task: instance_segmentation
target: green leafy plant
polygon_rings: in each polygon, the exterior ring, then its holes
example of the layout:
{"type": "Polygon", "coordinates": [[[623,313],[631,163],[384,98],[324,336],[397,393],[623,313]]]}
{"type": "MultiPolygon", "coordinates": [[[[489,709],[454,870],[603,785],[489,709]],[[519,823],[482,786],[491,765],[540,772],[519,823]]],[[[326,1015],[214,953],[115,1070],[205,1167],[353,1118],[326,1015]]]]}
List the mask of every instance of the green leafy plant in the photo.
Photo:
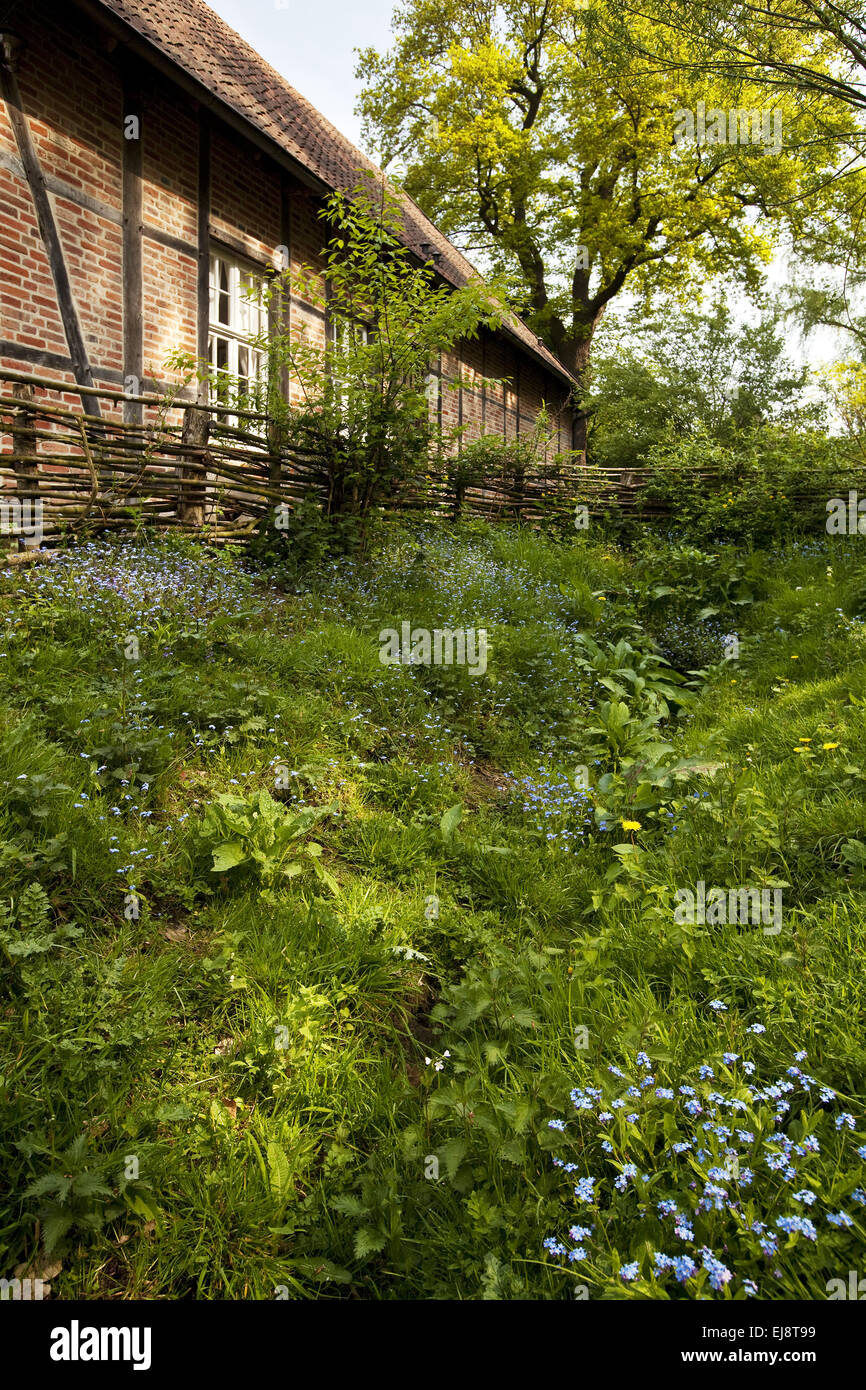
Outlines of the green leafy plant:
{"type": "Polygon", "coordinates": [[[333,807],[307,807],[292,811],[272,798],[266,788],[247,796],[222,793],[206,810],[199,831],[199,843],[210,852],[212,873],[221,874],[250,874],[268,888],[300,875],[309,867],[335,893],[339,891],[336,879],[321,863],[322,847],[317,843],[305,839],[312,826],[333,812],[333,807]]]}
{"type": "MultiPolygon", "coordinates": [[[[457,342],[501,321],[503,310],[493,290],[474,278],[457,290],[438,281],[432,262],[420,266],[403,242],[403,207],[384,182],[364,176],[349,196],[336,192],[324,201],[323,218],[330,231],[323,278],[290,269],[272,279],[265,291],[273,325],[256,345],[267,357],[269,372],[268,408],[280,441],[313,457],[319,468],[326,495],[322,510],[326,516],[366,517],[371,509],[388,501],[407,479],[423,476],[438,448],[437,429],[430,411],[426,382],[434,362],[457,342]],[[326,310],[333,329],[327,349],[298,334],[273,330],[286,291],[326,310]],[[284,367],[298,380],[301,405],[287,404],[278,386],[284,367]],[[327,282],[327,302],[321,288],[327,282]]],[[[308,507],[295,524],[317,544],[308,507]]]]}
{"type": "Polygon", "coordinates": [[[671,750],[671,745],[658,737],[658,725],[661,716],[657,714],[642,718],[632,713],[624,700],[603,701],[597,712],[596,722],[585,725],[585,732],[596,737],[602,749],[611,755],[615,766],[619,766],[638,757],[645,759],[654,759],[671,750]]]}
{"type": "Polygon", "coordinates": [[[118,1156],[93,1158],[88,1153],[88,1136],[81,1134],[64,1151],[56,1154],[45,1146],[29,1144],[30,1151],[41,1153],[53,1161],[54,1166],[30,1183],[24,1192],[24,1198],[42,1198],[38,1211],[45,1254],[65,1250],[68,1236],[74,1231],[84,1235],[100,1233],[107,1223],[128,1212],[134,1213],[145,1220],[156,1220],[157,1214],[147,1200],[150,1185],[141,1179],[129,1180],[122,1173],[112,1180],[108,1170],[121,1163],[118,1156]]]}
{"type": "Polygon", "coordinates": [[[576,665],[592,673],[599,684],[620,701],[627,698],[659,717],[669,716],[672,707],[685,706],[693,701],[695,695],[687,689],[684,677],[672,669],[664,657],[654,651],[636,649],[623,638],[614,645],[601,645],[586,634],[581,634],[577,640],[576,665]]]}

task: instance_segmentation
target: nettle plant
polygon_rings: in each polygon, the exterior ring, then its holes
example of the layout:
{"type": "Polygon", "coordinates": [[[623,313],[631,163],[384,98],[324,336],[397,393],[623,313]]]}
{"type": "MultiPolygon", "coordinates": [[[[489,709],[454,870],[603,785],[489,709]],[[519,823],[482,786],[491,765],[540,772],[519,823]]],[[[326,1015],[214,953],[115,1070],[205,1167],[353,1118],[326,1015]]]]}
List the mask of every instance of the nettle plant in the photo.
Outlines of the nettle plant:
{"type": "Polygon", "coordinates": [[[576,1216],[567,1233],[548,1236],[543,1243],[549,1255],[578,1277],[596,1297],[620,1299],[826,1297],[829,1281],[856,1264],[866,1232],[862,1178],[866,1147],[862,1125],[840,1103],[836,1092],[803,1070],[807,1052],[797,1051],[782,1076],[763,1081],[764,1061],[748,1055],[766,1028],[760,1022],[747,1026],[717,998],[709,1005],[721,1022],[721,1036],[704,1063],[678,1076],[671,1054],[639,1052],[624,1068],[611,1063],[601,1084],[575,1087],[571,1095],[577,1119],[548,1122],[572,1146],[570,1158],[554,1157],[553,1162],[570,1179],[576,1216]]]}
{"type": "Polygon", "coordinates": [[[23,1194],[25,1198],[40,1199],[38,1214],[45,1254],[64,1252],[72,1243],[72,1236],[84,1237],[101,1232],[108,1224],[122,1217],[135,1216],[145,1221],[158,1221],[158,1212],[152,1205],[151,1184],[140,1178],[131,1179],[126,1176],[128,1155],[119,1153],[98,1155],[88,1151],[87,1135],[79,1135],[63,1153],[57,1153],[39,1139],[29,1138],[22,1140],[19,1146],[28,1156],[42,1160],[49,1168],[28,1185],[23,1194]]]}

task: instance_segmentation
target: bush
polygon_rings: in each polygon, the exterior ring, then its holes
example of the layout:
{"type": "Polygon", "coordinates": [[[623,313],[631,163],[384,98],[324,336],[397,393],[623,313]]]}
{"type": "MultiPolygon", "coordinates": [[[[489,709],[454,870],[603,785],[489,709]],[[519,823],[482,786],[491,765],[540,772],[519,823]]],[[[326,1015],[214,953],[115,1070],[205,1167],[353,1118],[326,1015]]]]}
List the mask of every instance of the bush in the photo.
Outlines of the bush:
{"type": "Polygon", "coordinates": [[[799,534],[825,534],[826,500],[866,483],[866,468],[854,468],[855,459],[847,442],[816,432],[790,433],[776,426],[763,426],[726,445],[705,435],[693,439],[671,440],[652,447],[647,458],[654,475],[642,493],[645,499],[668,504],[678,530],[696,546],[726,541],[756,545],[787,541],[799,534]]]}

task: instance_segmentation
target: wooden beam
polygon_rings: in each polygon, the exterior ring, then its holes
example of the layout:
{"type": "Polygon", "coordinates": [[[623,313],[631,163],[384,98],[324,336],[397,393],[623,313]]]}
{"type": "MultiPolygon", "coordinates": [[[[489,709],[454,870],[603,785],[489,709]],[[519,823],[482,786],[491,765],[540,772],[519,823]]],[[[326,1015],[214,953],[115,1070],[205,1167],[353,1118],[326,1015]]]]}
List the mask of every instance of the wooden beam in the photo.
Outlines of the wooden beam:
{"type": "MultiPolygon", "coordinates": [[[[79,385],[92,386],[94,381],[73,295],[59,232],[27,118],[24,112],[16,75],[17,63],[16,47],[6,35],[0,35],[0,89],[5,100],[21,163],[30,189],[39,228],[54,282],[58,305],[69,350],[74,378],[79,385]]],[[[91,413],[100,414],[98,402],[92,398],[91,413]]],[[[83,398],[81,407],[86,408],[83,398]]]]}
{"type": "MultiPolygon", "coordinates": [[[[44,184],[48,191],[92,212],[98,216],[119,226],[122,222],[122,215],[120,211],[49,173],[43,173],[44,184]]],[[[8,151],[0,149],[0,166],[24,181],[26,177],[21,161],[8,151]]]]}
{"type": "MultiPolygon", "coordinates": [[[[458,341],[456,354],[458,377],[458,427],[462,430],[463,420],[463,370],[462,343],[458,341]]],[[[462,455],[463,441],[463,437],[461,432],[458,436],[458,456],[462,455]]]]}
{"type": "Polygon", "coordinates": [[[442,355],[440,351],[438,358],[437,367],[438,390],[437,391],[437,427],[440,443],[441,441],[443,406],[443,368],[442,355]]]}
{"type": "MultiPolygon", "coordinates": [[[[281,296],[281,317],[280,330],[289,340],[291,335],[292,311],[291,276],[292,238],[292,199],[287,178],[281,173],[280,182],[280,229],[281,241],[288,254],[288,259],[284,271],[286,277],[283,283],[287,287],[281,296]]],[[[288,366],[283,366],[281,374],[281,389],[287,404],[290,398],[290,376],[288,366]]]]}
{"type": "MultiPolygon", "coordinates": [[[[200,375],[204,372],[208,357],[210,304],[209,281],[210,251],[210,220],[212,191],[211,126],[208,114],[200,109],[199,117],[197,211],[197,280],[196,353],[200,375]]],[[[184,417],[181,440],[192,448],[188,459],[191,469],[181,464],[178,468],[179,481],[178,514],[181,520],[196,527],[204,525],[209,489],[199,483],[187,481],[191,473],[194,479],[199,473],[211,426],[211,416],[203,411],[187,410],[184,417]]],[[[205,379],[199,382],[196,395],[197,404],[204,406],[209,403],[209,382],[205,379]]]]}
{"type": "Polygon", "coordinates": [[[515,376],[516,415],[515,426],[516,437],[520,437],[520,418],[521,414],[520,395],[521,374],[520,369],[520,358],[518,355],[516,359],[515,376]]]}
{"type": "MultiPolygon", "coordinates": [[[[37,366],[47,367],[66,372],[72,371],[72,360],[67,356],[62,355],[20,344],[5,339],[0,341],[0,357],[30,363],[37,366]]],[[[55,384],[59,390],[65,389],[64,384],[59,382],[55,384]]]]}
{"type": "Polygon", "coordinates": [[[144,237],[192,259],[196,259],[198,255],[198,246],[182,238],[155,227],[145,222],[142,229],[144,237]]]}
{"type": "MultiPolygon", "coordinates": [[[[123,281],[123,368],[125,378],[135,378],[131,395],[140,394],[144,369],[143,344],[143,186],[142,173],[143,151],[143,127],[140,96],[133,79],[125,74],[123,89],[122,185],[123,226],[122,249],[123,281]],[[136,128],[129,139],[131,124],[128,119],[134,116],[136,128]]],[[[141,404],[131,399],[124,402],[123,415],[125,423],[141,424],[143,416],[141,404]]]]}
{"type": "MultiPolygon", "coordinates": [[[[205,111],[199,112],[197,234],[198,252],[197,279],[197,330],[196,353],[201,371],[208,358],[209,320],[210,310],[209,306],[210,222],[212,187],[211,162],[211,130],[210,119],[205,111]]],[[[199,384],[197,400],[203,405],[208,401],[208,383],[204,381],[199,384]]]]}
{"type": "MultiPolygon", "coordinates": [[[[291,326],[291,200],[286,177],[280,172],[280,211],[279,234],[285,260],[276,265],[279,286],[270,300],[268,332],[290,341],[291,326]]],[[[272,457],[269,472],[269,483],[278,490],[282,481],[282,463],[280,452],[282,442],[279,424],[274,420],[269,426],[268,436],[272,457]]],[[[268,380],[269,391],[276,390],[287,404],[290,397],[290,376],[288,364],[284,363],[279,368],[278,378],[268,380]]],[[[268,366],[269,374],[271,370],[269,361],[268,366]]]]}

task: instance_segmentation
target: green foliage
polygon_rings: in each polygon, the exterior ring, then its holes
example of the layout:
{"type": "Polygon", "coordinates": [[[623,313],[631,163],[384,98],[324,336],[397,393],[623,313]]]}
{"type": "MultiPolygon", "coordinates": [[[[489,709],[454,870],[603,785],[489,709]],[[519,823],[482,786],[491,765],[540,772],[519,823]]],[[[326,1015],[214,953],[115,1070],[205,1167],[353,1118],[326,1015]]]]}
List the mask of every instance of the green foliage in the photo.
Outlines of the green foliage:
{"type": "MultiPolygon", "coordinates": [[[[502,318],[493,290],[474,279],[457,290],[438,281],[432,262],[419,266],[402,241],[402,208],[384,180],[362,179],[350,196],[334,193],[325,201],[323,216],[329,230],[323,277],[288,269],[270,283],[265,296],[276,321],[285,290],[326,310],[334,332],[326,348],[291,333],[269,332],[259,345],[268,356],[270,377],[269,408],[281,440],[318,459],[326,489],[325,515],[362,517],[392,497],[404,482],[424,474],[438,443],[427,396],[427,378],[440,353],[475,335],[481,325],[494,328],[502,318]],[[302,405],[290,407],[277,388],[284,367],[297,379],[302,405]]],[[[295,523],[309,533],[309,516],[295,523]]]]}
{"type": "MultiPolygon", "coordinates": [[[[704,1299],[754,1296],[765,1283],[768,1258],[784,1265],[789,1286],[805,1298],[826,1298],[830,1278],[856,1258],[860,1232],[852,1218],[820,1232],[813,1218],[819,1209],[836,1213],[850,1204],[859,1169],[854,1136],[833,1123],[820,1104],[836,1100],[837,1116],[844,1114],[843,1100],[824,1088],[803,1068],[805,1053],[792,1054],[785,1075],[777,1075],[756,1064],[750,1030],[739,1019],[724,1020],[718,1040],[699,1069],[683,1072],[661,1048],[626,1061],[627,1070],[594,1077],[594,1096],[582,1087],[576,1091],[577,1133],[572,1138],[564,1121],[564,1151],[601,1190],[578,1200],[576,1214],[581,1226],[575,1275],[586,1279],[599,1298],[671,1298],[685,1285],[689,1296],[704,1299]],[[780,1087],[788,1092],[783,1130],[774,1103],[780,1087]],[[595,1110],[610,1117],[601,1126],[609,1147],[601,1150],[595,1110]]],[[[562,1257],[567,1247],[561,1243],[552,1253],[562,1257]]]]}
{"type": "Polygon", "coordinates": [[[653,450],[670,448],[674,443],[698,437],[736,446],[740,438],[771,422],[790,431],[820,424],[821,407],[803,403],[802,393],[809,373],[789,362],[779,308],[762,305],[763,312],[754,324],[736,325],[724,296],[707,308],[689,309],[670,303],[662,316],[626,318],[621,324],[604,323],[594,357],[587,406],[590,415],[589,458],[600,467],[632,467],[647,464],[653,450]]]}
{"type": "Polygon", "coordinates": [[[336,881],[320,862],[322,846],[304,838],[313,825],[331,813],[332,807],[308,807],[292,812],[271,797],[265,788],[247,797],[224,793],[206,808],[199,830],[199,843],[211,857],[213,874],[228,874],[236,870],[251,874],[268,889],[281,879],[291,879],[310,868],[334,891],[338,891],[336,881]]]}
{"type": "Polygon", "coordinates": [[[698,546],[730,541],[758,546],[787,541],[797,535],[822,533],[827,518],[826,501],[864,483],[863,473],[843,440],[818,433],[791,434],[777,426],[766,426],[743,435],[730,445],[705,437],[666,441],[652,447],[647,460],[653,471],[644,493],[649,498],[666,502],[676,514],[679,530],[698,546]]]}
{"type": "MultiPolygon", "coordinates": [[[[66,1249],[73,1230],[81,1237],[92,1237],[102,1231],[106,1224],[129,1212],[153,1220],[154,1214],[144,1198],[149,1184],[137,1181],[131,1182],[121,1174],[113,1181],[108,1172],[111,1161],[110,1157],[91,1158],[88,1154],[88,1141],[86,1135],[79,1135],[64,1153],[54,1154],[42,1144],[27,1144],[28,1153],[53,1159],[54,1166],[30,1183],[23,1193],[25,1199],[42,1199],[38,1209],[45,1254],[50,1255],[66,1249]]],[[[120,1164],[119,1155],[113,1161],[120,1164]]]]}
{"type": "Polygon", "coordinates": [[[482,487],[494,481],[507,489],[518,514],[525,482],[540,471],[552,479],[559,470],[561,460],[553,445],[550,417],[543,406],[536,416],[532,430],[521,434],[509,441],[504,441],[501,436],[484,434],[461,443],[459,453],[446,460],[446,474],[453,497],[455,515],[460,513],[467,489],[482,487]]]}
{"type": "MultiPolygon", "coordinates": [[[[780,223],[805,231],[834,200],[825,173],[839,169],[839,143],[851,132],[851,120],[823,91],[807,103],[793,99],[784,83],[773,87],[773,105],[782,120],[783,146],[774,156],[757,144],[675,142],[675,111],[766,107],[766,93],[745,71],[706,67],[707,38],[686,26],[666,26],[662,60],[646,61],[644,48],[654,49],[661,27],[654,14],[605,0],[577,7],[566,0],[529,8],[520,0],[480,9],[451,1],[410,0],[397,14],[392,48],[382,55],[369,48],[361,56],[359,75],[367,82],[361,104],[369,140],[384,162],[397,158],[406,171],[406,189],[446,233],[471,236],[510,281],[513,302],[573,372],[585,374],[591,340],[606,308],[625,288],[645,303],[672,293],[681,299],[708,277],[739,278],[754,290],[780,223]]],[[[810,25],[784,27],[785,56],[793,63],[810,49],[810,25]]],[[[814,59],[828,76],[831,60],[819,52],[814,59]]]]}
{"type": "MultiPolygon", "coordinates": [[[[654,1278],[645,1244],[673,1253],[637,1209],[646,1196],[695,1202],[696,1166],[665,1152],[686,1131],[680,1102],[646,1101],[639,1127],[617,1119],[611,1156],[570,1098],[576,1086],[611,1093],[611,1064],[628,1072],[636,1049],[647,1051],[659,1085],[690,1084],[702,1063],[713,1065],[720,1090],[743,1080],[720,1056],[728,1049],[754,1059],[763,1084],[785,1075],[795,1045],[809,1050],[808,1071],[838,1093],[832,1105],[800,1096],[781,1124],[796,1141],[816,1131],[822,1150],[804,1161],[818,1242],[785,1233],[768,1275],[751,1237],[702,1211],[704,1240],[765,1298],[817,1297],[862,1241],[857,1158],[863,1115],[864,788],[866,784],[866,574],[858,537],[813,536],[771,551],[654,535],[627,552],[594,533],[557,539],[528,528],[462,523],[391,528],[367,557],[331,555],[281,590],[234,559],[184,545],[180,557],[145,542],[63,556],[38,577],[0,576],[0,616],[9,630],[0,675],[0,1077],[4,1098],[0,1261],[10,1270],[48,1243],[62,1256],[61,1297],[293,1298],[563,1300],[583,1281],[596,1297],[724,1297],[708,1284],[654,1278]],[[491,641],[488,672],[381,666],[377,633],[405,615],[420,626],[486,625],[491,641]],[[782,892],[781,931],[768,936],[758,924],[675,919],[679,893],[699,882],[782,892]],[[543,1248],[579,1218],[557,1156],[600,1178],[597,1239],[574,1266],[543,1248]],[[98,772],[112,721],[172,750],[150,787],[98,772]],[[671,667],[670,646],[686,631],[739,634],[737,659],[671,667]],[[150,633],[126,676],[105,663],[135,613],[150,633]],[[732,1021],[767,1025],[743,1048],[732,1021]],[[627,1161],[649,1188],[614,1186],[627,1161]],[[639,1280],[623,1281],[614,1260],[639,1262],[639,1280]],[[840,1105],[855,1117],[855,1132],[833,1125],[840,1105]],[[141,1179],[121,1179],[129,1155],[139,1156],[141,1179]],[[113,578],[123,598],[96,601],[113,578]],[[565,1138],[549,1122],[575,1114],[565,1138]],[[855,1224],[833,1226],[837,1205],[855,1224]]],[[[785,1184],[764,1170],[739,1196],[768,1225],[784,1212],[785,1184]]],[[[759,1103],[752,1129],[761,1155],[772,1118],[759,1103]]]]}
{"type": "Polygon", "coordinates": [[[658,717],[667,717],[671,710],[689,705],[695,697],[685,686],[685,678],[670,668],[670,663],[655,650],[638,650],[623,638],[613,644],[600,645],[585,633],[578,637],[577,665],[593,675],[598,684],[620,700],[629,697],[658,717]]]}

